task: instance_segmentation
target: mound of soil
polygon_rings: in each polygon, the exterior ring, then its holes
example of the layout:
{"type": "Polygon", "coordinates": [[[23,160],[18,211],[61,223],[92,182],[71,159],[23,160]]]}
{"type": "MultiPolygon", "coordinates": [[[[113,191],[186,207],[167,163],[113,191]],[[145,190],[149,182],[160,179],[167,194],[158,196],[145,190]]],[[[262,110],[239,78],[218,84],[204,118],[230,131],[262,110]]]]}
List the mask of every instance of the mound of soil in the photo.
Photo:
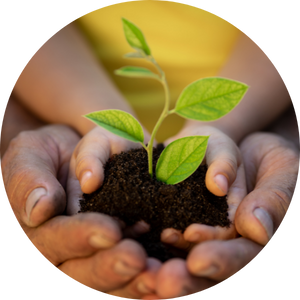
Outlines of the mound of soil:
{"type": "MultiPolygon", "coordinates": [[[[118,218],[124,221],[128,226],[132,225],[141,220],[143,220],[150,225],[151,231],[141,236],[138,240],[145,248],[149,256],[157,258],[164,261],[175,256],[182,256],[182,254],[174,254],[172,248],[160,242],[160,235],[163,229],[171,227],[183,231],[192,223],[200,223],[215,226],[228,227],[230,223],[227,212],[228,208],[226,197],[218,197],[209,192],[205,185],[205,175],[208,167],[202,164],[189,178],[182,182],[175,185],[170,185],[157,181],[155,177],[151,178],[148,172],[148,165],[147,152],[142,148],[140,149],[135,149],[113,156],[107,163],[105,167],[105,179],[103,184],[98,190],[91,194],[83,194],[83,198],[80,202],[81,207],[80,212],[101,212],[118,218]]],[[[153,158],[154,170],[159,156],[163,149],[163,145],[158,145],[158,147],[153,149],[153,158]]]]}

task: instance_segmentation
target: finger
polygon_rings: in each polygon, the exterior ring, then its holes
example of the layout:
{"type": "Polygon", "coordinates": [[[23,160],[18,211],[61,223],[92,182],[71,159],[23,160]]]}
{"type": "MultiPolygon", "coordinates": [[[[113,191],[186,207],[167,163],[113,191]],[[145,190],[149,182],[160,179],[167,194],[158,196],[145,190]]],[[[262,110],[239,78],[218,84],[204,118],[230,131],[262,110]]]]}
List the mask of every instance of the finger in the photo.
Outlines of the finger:
{"type": "Polygon", "coordinates": [[[224,240],[235,238],[238,235],[235,226],[235,217],[236,211],[243,199],[246,195],[246,184],[244,168],[241,163],[237,171],[237,178],[231,186],[228,192],[227,198],[228,210],[228,218],[231,223],[229,227],[224,227],[216,226],[214,227],[202,224],[192,224],[185,230],[184,235],[185,240],[191,243],[198,243],[213,239],[224,240]]]}
{"type": "Polygon", "coordinates": [[[230,138],[223,134],[218,132],[211,135],[209,139],[208,144],[206,155],[206,162],[208,166],[208,170],[206,176],[206,185],[209,191],[215,195],[219,196],[223,196],[227,194],[230,187],[234,182],[237,176],[237,171],[242,162],[240,154],[236,145],[230,138]]]}
{"type": "Polygon", "coordinates": [[[76,175],[75,171],[76,165],[76,161],[74,157],[74,155],[73,154],[70,163],[68,179],[67,184],[67,196],[68,194],[67,203],[66,214],[68,215],[72,215],[77,214],[80,210],[80,199],[82,199],[82,191],[80,185],[80,183],[76,175]]]}
{"type": "Polygon", "coordinates": [[[47,153],[43,153],[43,149],[39,148],[40,144],[35,139],[30,146],[26,140],[32,137],[30,132],[24,132],[19,135],[11,144],[7,152],[3,159],[2,165],[4,181],[8,197],[15,213],[19,221],[23,224],[33,227],[38,225],[50,218],[63,212],[66,204],[66,196],[63,188],[56,178],[56,168],[54,163],[47,153]],[[25,146],[18,147],[21,144],[25,146]]]}
{"type": "Polygon", "coordinates": [[[102,185],[104,178],[104,166],[107,161],[111,155],[111,149],[109,139],[103,134],[98,134],[97,131],[93,130],[83,138],[76,148],[74,152],[75,176],[79,180],[82,192],[89,194],[95,191],[102,185]]]}
{"type": "Polygon", "coordinates": [[[128,238],[135,239],[139,237],[150,230],[150,225],[146,223],[143,221],[138,221],[137,223],[131,226],[125,227],[125,229],[123,231],[123,237],[128,238]]]}
{"type": "Polygon", "coordinates": [[[32,227],[37,226],[50,218],[63,212],[66,205],[66,199],[65,192],[61,184],[64,180],[59,181],[57,177],[65,178],[66,167],[70,158],[69,154],[69,150],[73,151],[78,138],[76,134],[68,128],[61,126],[50,126],[41,130],[24,132],[18,135],[11,143],[8,150],[4,156],[2,162],[2,168],[4,181],[8,197],[15,213],[18,219],[21,223],[32,227]]]}
{"type": "Polygon", "coordinates": [[[168,261],[162,266],[157,275],[157,285],[156,287],[157,295],[162,298],[179,297],[184,298],[199,296],[204,294],[223,285],[224,280],[232,279],[236,277],[254,264],[264,252],[265,248],[257,244],[244,238],[240,238],[227,241],[211,241],[200,244],[194,247],[190,253],[186,261],[179,259],[172,259],[168,261]]]}
{"type": "Polygon", "coordinates": [[[160,269],[157,275],[156,284],[156,292],[157,296],[161,299],[172,299],[181,297],[181,299],[186,299],[192,297],[198,296],[208,292],[211,290],[221,286],[223,284],[209,279],[203,278],[198,278],[190,274],[187,268],[186,261],[182,259],[177,258],[173,258],[164,263],[160,269]]]}
{"type": "Polygon", "coordinates": [[[42,254],[55,265],[57,265],[71,258],[88,256],[100,249],[105,249],[113,247],[122,237],[121,229],[113,219],[105,215],[97,213],[87,213],[83,214],[79,214],[71,217],[65,216],[58,216],[48,221],[41,226],[33,229],[27,229],[26,233],[33,243],[42,254]]]}
{"type": "Polygon", "coordinates": [[[173,229],[169,228],[163,231],[161,237],[162,241],[170,244],[178,248],[190,251],[196,243],[200,243],[205,241],[217,239],[220,240],[225,240],[235,238],[238,236],[234,223],[235,215],[237,209],[242,200],[246,195],[246,191],[245,174],[244,170],[243,165],[240,165],[237,178],[229,190],[227,198],[228,206],[228,218],[231,223],[229,227],[213,226],[202,224],[192,224],[187,227],[183,234],[178,230],[173,229]]]}
{"type": "Polygon", "coordinates": [[[67,193],[68,197],[66,213],[69,215],[77,214],[80,210],[80,199],[82,199],[82,193],[90,193],[98,189],[103,182],[104,178],[104,166],[111,154],[110,144],[108,138],[100,131],[96,128],[86,135],[77,145],[71,158],[67,186],[67,193]]]}
{"type": "Polygon", "coordinates": [[[114,219],[122,230],[123,236],[123,238],[126,238],[135,239],[139,237],[150,230],[150,225],[148,224],[144,221],[139,221],[133,225],[129,226],[122,220],[119,218],[115,216],[110,217],[113,219],[114,219]]]}
{"type": "Polygon", "coordinates": [[[152,258],[148,258],[147,261],[147,270],[137,277],[133,282],[132,287],[133,291],[130,293],[134,296],[140,297],[147,294],[151,294],[155,293],[156,283],[156,276],[158,272],[162,265],[162,264],[158,259],[152,258]]]}
{"type": "Polygon", "coordinates": [[[220,131],[215,128],[208,126],[190,126],[192,127],[187,127],[178,135],[167,140],[166,145],[174,140],[185,136],[198,135],[210,136],[208,143],[206,154],[206,162],[209,167],[206,176],[206,185],[209,191],[218,196],[222,196],[226,195],[230,187],[236,179],[238,168],[242,162],[240,153],[236,145],[230,138],[220,131]]]}
{"type": "Polygon", "coordinates": [[[234,225],[232,224],[228,227],[213,226],[202,224],[195,223],[190,225],[189,225],[183,233],[177,230],[170,228],[163,230],[161,237],[162,242],[169,244],[175,247],[186,251],[190,251],[195,244],[203,242],[209,240],[214,240],[216,239],[221,240],[225,240],[234,238],[238,236],[237,232],[234,225]]]}
{"type": "Polygon", "coordinates": [[[184,238],[187,242],[195,244],[195,243],[199,243],[210,240],[225,240],[233,238],[235,238],[237,235],[235,228],[231,225],[230,227],[226,228],[218,226],[213,227],[208,225],[202,224],[191,224],[186,230],[184,233],[184,238]]]}
{"type": "Polygon", "coordinates": [[[152,258],[147,258],[147,266],[146,270],[139,275],[124,287],[119,289],[108,293],[112,295],[126,298],[139,299],[147,295],[153,295],[155,292],[156,275],[162,264],[159,260],[152,258]]]}
{"type": "Polygon", "coordinates": [[[174,229],[169,228],[164,230],[161,237],[162,241],[170,244],[178,248],[190,251],[196,243],[202,242],[215,239],[221,240],[225,240],[237,237],[238,235],[235,226],[235,214],[238,207],[243,199],[246,195],[246,184],[245,173],[243,164],[240,164],[237,171],[237,175],[236,179],[231,186],[228,192],[227,198],[228,208],[228,218],[231,223],[229,227],[213,226],[202,224],[192,224],[187,227],[183,234],[179,231],[174,229]],[[171,237],[172,233],[174,235],[171,237]]]}
{"type": "Polygon", "coordinates": [[[140,145],[126,140],[114,135],[99,127],[96,127],[86,135],[83,138],[77,146],[71,158],[67,190],[68,194],[67,214],[76,214],[80,209],[79,201],[82,197],[82,192],[89,194],[97,190],[102,184],[104,180],[104,166],[111,156],[112,154],[116,154],[133,148],[140,147],[140,145]]]}
{"type": "Polygon", "coordinates": [[[236,239],[225,241],[209,241],[195,246],[189,254],[187,261],[187,267],[190,273],[194,275],[194,276],[205,277],[218,281],[226,279],[238,271],[251,261],[260,251],[263,247],[245,238],[236,239]]]}
{"type": "Polygon", "coordinates": [[[137,243],[131,240],[123,240],[111,249],[109,249],[100,251],[89,257],[73,259],[66,262],[59,266],[62,271],[74,279],[90,287],[103,292],[108,292],[119,288],[130,281],[139,274],[146,268],[146,254],[142,247],[137,243]]]}
{"type": "Polygon", "coordinates": [[[252,192],[248,194],[239,207],[236,213],[236,227],[239,233],[243,236],[253,240],[264,246],[270,239],[279,226],[287,210],[291,200],[297,177],[298,169],[298,153],[288,145],[286,141],[274,135],[262,135],[253,135],[241,145],[247,169],[248,171],[248,167],[257,169],[255,178],[256,183],[252,192]],[[256,142],[260,145],[255,148],[256,142]],[[251,143],[253,147],[251,152],[251,143]]]}
{"type": "Polygon", "coordinates": [[[172,245],[174,247],[184,250],[188,251],[192,248],[193,244],[194,243],[191,243],[184,238],[184,236],[181,231],[171,228],[166,228],[168,229],[164,229],[161,234],[161,241],[168,244],[172,245]]]}
{"type": "Polygon", "coordinates": [[[131,142],[109,133],[102,128],[96,127],[84,137],[74,151],[75,167],[75,173],[80,183],[82,192],[89,194],[97,190],[102,185],[104,178],[104,166],[112,154],[117,154],[123,151],[129,150],[131,148],[140,147],[139,144],[131,142]]]}

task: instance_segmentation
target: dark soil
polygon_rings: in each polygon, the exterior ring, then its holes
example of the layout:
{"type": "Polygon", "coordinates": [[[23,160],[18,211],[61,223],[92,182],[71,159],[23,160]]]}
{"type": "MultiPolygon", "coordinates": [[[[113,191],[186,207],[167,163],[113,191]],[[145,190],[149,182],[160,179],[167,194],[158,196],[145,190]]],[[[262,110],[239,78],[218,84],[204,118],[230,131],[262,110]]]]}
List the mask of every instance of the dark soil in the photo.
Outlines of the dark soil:
{"type": "MultiPolygon", "coordinates": [[[[114,216],[124,221],[128,226],[132,225],[141,220],[143,220],[150,225],[151,231],[141,236],[138,240],[145,248],[149,256],[157,258],[164,261],[175,256],[180,256],[181,254],[175,254],[170,247],[160,242],[160,235],[163,229],[171,227],[183,231],[192,223],[200,223],[215,226],[229,227],[230,223],[227,212],[228,208],[226,197],[218,197],[209,192],[205,185],[205,176],[207,169],[206,165],[201,165],[189,178],[182,182],[175,185],[168,185],[158,181],[154,178],[151,178],[148,172],[148,167],[147,152],[142,148],[132,150],[113,156],[107,163],[105,167],[105,180],[102,186],[95,192],[91,194],[83,194],[83,198],[80,202],[81,208],[80,212],[99,212],[114,216]]],[[[153,149],[153,154],[154,170],[158,158],[163,149],[163,145],[158,145],[157,149],[153,149]]]]}

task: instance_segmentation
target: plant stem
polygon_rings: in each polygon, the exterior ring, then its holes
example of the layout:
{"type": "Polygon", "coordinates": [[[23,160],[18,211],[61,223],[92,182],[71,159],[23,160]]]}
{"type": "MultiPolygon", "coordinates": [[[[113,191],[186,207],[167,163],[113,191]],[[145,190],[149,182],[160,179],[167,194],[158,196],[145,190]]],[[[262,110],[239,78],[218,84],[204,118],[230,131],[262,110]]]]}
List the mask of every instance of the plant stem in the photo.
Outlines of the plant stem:
{"type": "Polygon", "coordinates": [[[156,62],[153,57],[149,57],[149,59],[155,66],[158,70],[161,76],[160,81],[162,84],[164,88],[165,94],[165,105],[163,111],[160,116],[152,132],[151,137],[149,143],[147,147],[148,157],[148,161],[149,173],[152,178],[153,176],[153,145],[156,134],[161,124],[169,112],[170,101],[170,97],[169,90],[167,82],[165,78],[165,74],[164,73],[156,62]]]}

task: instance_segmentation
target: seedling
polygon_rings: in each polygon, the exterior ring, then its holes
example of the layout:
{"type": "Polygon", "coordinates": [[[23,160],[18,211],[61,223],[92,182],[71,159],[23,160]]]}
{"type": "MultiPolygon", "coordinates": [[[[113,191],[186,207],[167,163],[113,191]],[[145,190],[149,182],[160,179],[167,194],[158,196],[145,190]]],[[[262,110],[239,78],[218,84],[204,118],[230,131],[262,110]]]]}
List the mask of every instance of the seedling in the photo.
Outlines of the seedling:
{"type": "MultiPolygon", "coordinates": [[[[117,75],[132,77],[152,78],[159,81],[163,85],[165,93],[165,106],[154,128],[149,142],[147,146],[144,143],[144,135],[142,127],[138,121],[131,115],[125,112],[118,110],[104,110],[87,114],[86,117],[98,125],[115,134],[131,141],[141,144],[148,153],[149,176],[153,177],[153,145],[156,134],[162,122],[168,115],[176,113],[184,118],[202,121],[212,121],[220,118],[228,113],[240,102],[247,90],[248,86],[240,82],[218,77],[211,77],[197,80],[186,87],[178,98],[174,109],[170,110],[170,97],[168,85],[164,73],[151,54],[151,51],[141,30],[135,25],[129,21],[123,18],[122,20],[124,32],[127,41],[132,48],[136,50],[135,52],[126,54],[124,57],[145,59],[156,67],[158,74],[154,73],[148,69],[134,66],[127,66],[115,71],[117,75]]],[[[156,179],[167,184],[176,184],[188,178],[199,166],[203,160],[206,150],[209,136],[191,136],[179,139],[171,143],[164,149],[159,158],[156,167],[156,179]]]]}

